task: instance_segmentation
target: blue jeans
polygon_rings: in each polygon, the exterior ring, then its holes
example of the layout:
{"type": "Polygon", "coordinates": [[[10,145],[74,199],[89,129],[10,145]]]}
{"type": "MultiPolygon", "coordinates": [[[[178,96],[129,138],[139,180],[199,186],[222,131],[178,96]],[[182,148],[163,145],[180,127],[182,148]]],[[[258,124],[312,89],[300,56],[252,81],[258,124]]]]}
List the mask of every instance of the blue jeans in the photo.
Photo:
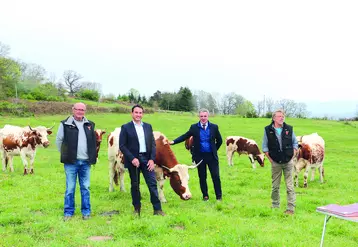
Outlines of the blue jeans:
{"type": "Polygon", "coordinates": [[[85,215],[90,215],[91,211],[90,198],[90,164],[86,161],[81,160],[77,160],[75,164],[64,164],[64,167],[66,175],[66,190],[64,200],[64,216],[73,216],[75,209],[75,191],[76,187],[77,175],[78,175],[80,187],[81,197],[81,209],[82,215],[87,216],[85,215]]]}

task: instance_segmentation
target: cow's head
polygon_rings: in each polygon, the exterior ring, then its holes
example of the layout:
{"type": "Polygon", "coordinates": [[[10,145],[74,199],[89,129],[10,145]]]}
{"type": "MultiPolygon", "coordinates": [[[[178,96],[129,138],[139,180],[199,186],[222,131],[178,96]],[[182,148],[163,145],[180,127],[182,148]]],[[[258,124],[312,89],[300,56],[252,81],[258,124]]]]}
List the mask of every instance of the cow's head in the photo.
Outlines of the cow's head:
{"type": "Polygon", "coordinates": [[[106,132],[105,130],[97,129],[95,130],[96,144],[96,156],[98,159],[98,155],[100,148],[100,146],[102,141],[102,137],[106,132]]]}
{"type": "Polygon", "coordinates": [[[28,126],[30,133],[30,138],[33,138],[35,146],[36,145],[41,145],[46,148],[50,145],[50,143],[48,139],[48,135],[52,134],[52,133],[51,129],[55,126],[50,127],[52,128],[43,127],[45,126],[40,126],[33,128],[30,127],[32,126],[28,126]]]}
{"type": "Polygon", "coordinates": [[[182,165],[184,164],[178,164],[172,168],[168,168],[164,166],[162,166],[164,174],[170,178],[170,182],[171,186],[175,192],[179,195],[182,200],[186,200],[191,199],[192,195],[190,191],[188,183],[189,179],[189,174],[188,170],[196,168],[203,161],[201,161],[197,164],[194,162],[192,166],[182,165]]]}
{"type": "Polygon", "coordinates": [[[261,154],[255,155],[254,158],[259,163],[261,167],[264,167],[264,155],[262,152],[261,154]]]}
{"type": "Polygon", "coordinates": [[[189,138],[185,140],[185,148],[190,151],[191,151],[191,149],[193,146],[193,137],[192,136],[190,137],[189,138]]]}

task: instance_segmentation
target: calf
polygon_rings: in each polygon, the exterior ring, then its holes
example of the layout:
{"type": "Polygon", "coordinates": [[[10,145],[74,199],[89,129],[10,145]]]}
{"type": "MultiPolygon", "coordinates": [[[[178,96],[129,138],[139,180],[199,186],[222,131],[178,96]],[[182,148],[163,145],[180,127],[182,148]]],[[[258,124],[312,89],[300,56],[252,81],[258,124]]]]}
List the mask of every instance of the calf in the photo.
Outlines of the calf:
{"type": "Polygon", "coordinates": [[[264,154],[260,152],[259,148],[255,141],[244,137],[238,136],[228,136],[226,139],[226,153],[228,161],[228,163],[231,167],[233,164],[233,155],[236,151],[239,155],[243,154],[247,154],[254,169],[256,168],[255,160],[259,163],[261,167],[264,167],[264,154]]]}
{"type": "Polygon", "coordinates": [[[108,147],[109,172],[109,192],[113,192],[114,191],[113,182],[117,185],[118,185],[118,176],[120,179],[120,189],[121,191],[125,191],[124,182],[124,174],[125,170],[124,163],[124,157],[122,152],[120,151],[119,146],[119,137],[121,129],[122,128],[117,128],[112,132],[110,133],[107,139],[108,147]]]}
{"type": "Polygon", "coordinates": [[[312,134],[303,136],[296,136],[299,144],[299,149],[296,155],[293,160],[294,160],[294,183],[297,188],[298,186],[298,178],[299,172],[303,169],[305,169],[304,176],[304,187],[307,188],[309,184],[307,183],[309,170],[311,170],[311,182],[314,178],[315,169],[318,168],[320,175],[320,182],[323,183],[324,171],[323,164],[325,153],[325,143],[322,137],[315,133],[312,134]]]}
{"type": "Polygon", "coordinates": [[[13,164],[13,156],[20,156],[22,160],[24,167],[24,175],[27,175],[28,173],[33,174],[34,170],[33,165],[36,153],[36,147],[39,146],[48,147],[50,143],[47,137],[49,135],[52,133],[51,128],[47,128],[42,126],[39,126],[35,128],[31,128],[30,126],[22,128],[17,126],[5,125],[3,129],[0,130],[0,151],[2,154],[2,159],[3,171],[5,171],[9,162],[10,166],[10,171],[13,172],[14,171],[13,164]],[[30,170],[28,167],[27,157],[31,158],[30,159],[30,170]]]}

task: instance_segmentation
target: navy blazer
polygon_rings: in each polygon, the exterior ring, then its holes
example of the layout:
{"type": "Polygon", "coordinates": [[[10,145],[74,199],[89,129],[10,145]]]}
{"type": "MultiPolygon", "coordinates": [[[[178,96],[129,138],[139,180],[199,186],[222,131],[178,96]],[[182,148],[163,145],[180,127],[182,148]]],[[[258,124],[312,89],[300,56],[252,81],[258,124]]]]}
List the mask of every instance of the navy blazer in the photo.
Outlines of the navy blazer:
{"type": "MultiPolygon", "coordinates": [[[[190,129],[184,134],[172,141],[176,144],[184,141],[188,138],[192,136],[193,136],[193,157],[196,161],[197,160],[201,159],[202,157],[200,149],[200,128],[198,124],[199,123],[196,123],[191,125],[190,129]]],[[[219,149],[222,144],[222,138],[217,125],[210,122],[207,123],[209,123],[210,133],[210,138],[211,148],[214,156],[217,161],[218,159],[217,150],[219,149]]]]}
{"type": "MultiPolygon", "coordinates": [[[[124,159],[125,167],[132,165],[132,160],[135,158],[139,158],[139,142],[138,138],[133,121],[121,126],[121,130],[119,138],[119,148],[124,155],[124,159]]],[[[155,140],[153,134],[152,125],[143,122],[143,127],[145,138],[147,158],[148,160],[152,160],[155,162],[156,151],[156,147],[155,140]]]]}

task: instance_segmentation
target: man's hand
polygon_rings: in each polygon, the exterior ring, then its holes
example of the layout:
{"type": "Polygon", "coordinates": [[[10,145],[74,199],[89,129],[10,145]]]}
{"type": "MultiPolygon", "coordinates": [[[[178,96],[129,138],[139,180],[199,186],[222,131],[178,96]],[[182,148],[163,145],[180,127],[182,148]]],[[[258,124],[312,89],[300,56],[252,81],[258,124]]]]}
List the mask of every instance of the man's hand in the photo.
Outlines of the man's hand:
{"type": "Polygon", "coordinates": [[[149,160],[147,164],[147,168],[148,167],[147,169],[150,171],[153,171],[155,167],[154,161],[153,160],[149,160]]]}
{"type": "Polygon", "coordinates": [[[174,144],[174,141],[170,141],[169,144],[172,145],[174,144]]]}
{"type": "Polygon", "coordinates": [[[133,166],[134,166],[138,168],[140,164],[139,160],[136,158],[135,157],[132,161],[133,166]]]}

